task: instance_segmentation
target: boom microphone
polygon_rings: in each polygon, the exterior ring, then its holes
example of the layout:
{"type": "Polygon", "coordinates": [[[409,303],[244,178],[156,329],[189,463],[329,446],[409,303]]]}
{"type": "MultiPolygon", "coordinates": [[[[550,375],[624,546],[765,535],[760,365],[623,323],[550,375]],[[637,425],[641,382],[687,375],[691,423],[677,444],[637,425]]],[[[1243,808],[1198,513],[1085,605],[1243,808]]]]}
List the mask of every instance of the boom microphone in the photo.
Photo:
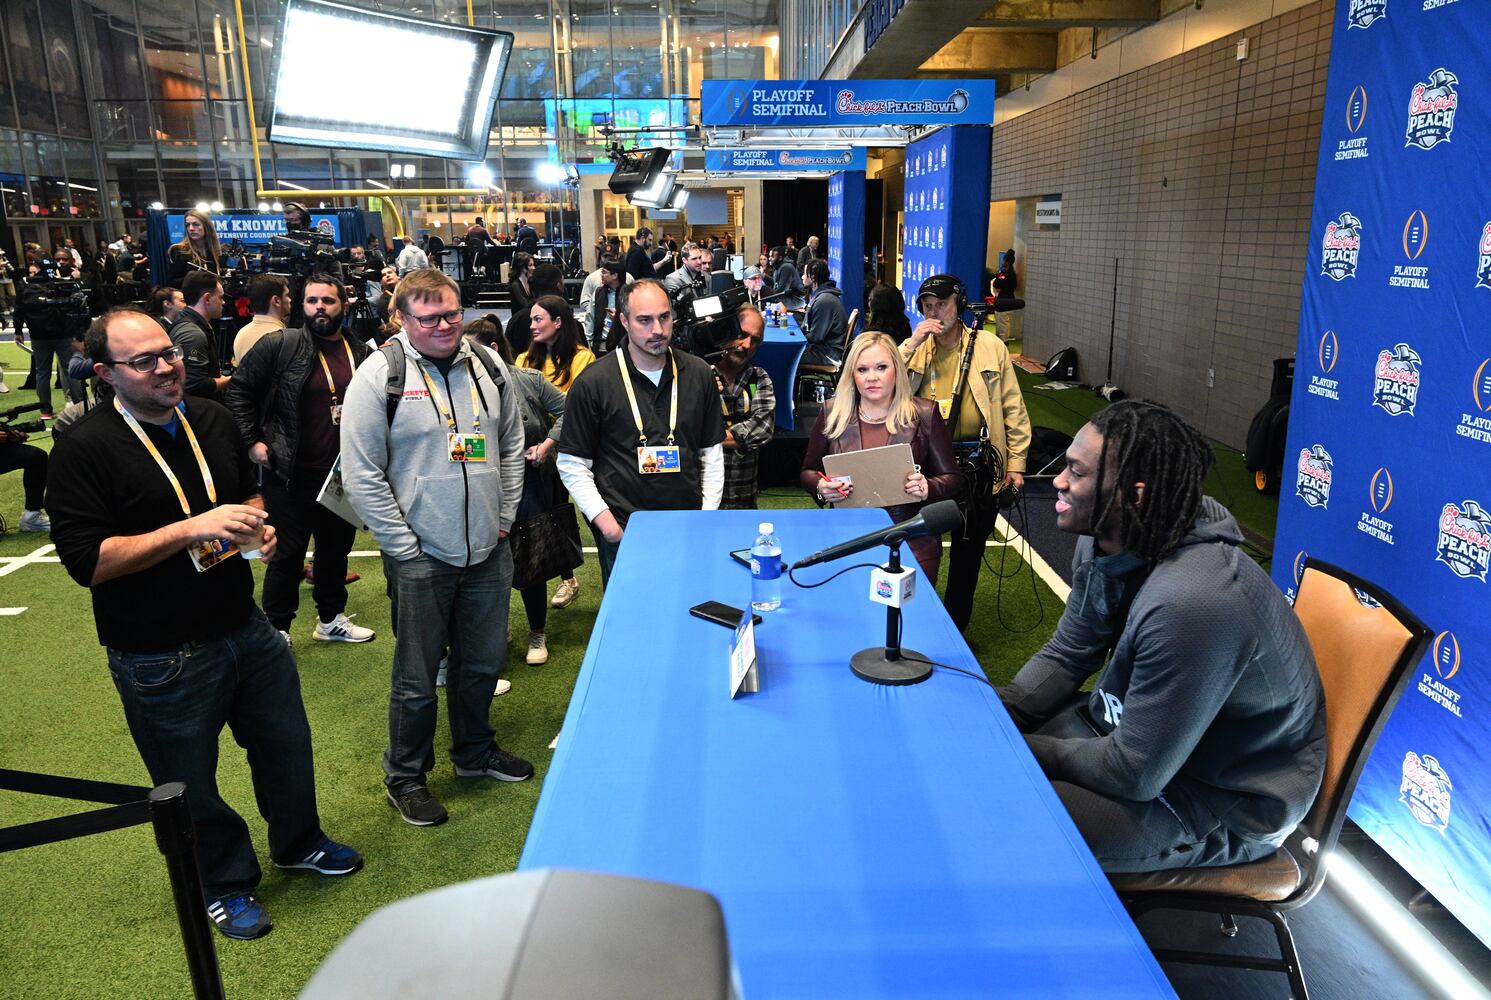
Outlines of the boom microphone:
{"type": "Polygon", "coordinates": [[[791,567],[796,570],[831,561],[872,548],[923,535],[937,535],[953,529],[962,522],[956,501],[943,500],[927,506],[911,519],[829,547],[799,561],[791,567]]]}

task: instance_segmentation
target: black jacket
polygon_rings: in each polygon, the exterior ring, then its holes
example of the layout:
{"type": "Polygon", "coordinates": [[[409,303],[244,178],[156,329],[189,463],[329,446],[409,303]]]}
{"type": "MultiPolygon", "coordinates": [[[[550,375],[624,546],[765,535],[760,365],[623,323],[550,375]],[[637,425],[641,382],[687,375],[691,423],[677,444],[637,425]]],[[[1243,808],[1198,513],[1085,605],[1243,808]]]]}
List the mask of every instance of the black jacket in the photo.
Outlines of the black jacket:
{"type": "Polygon", "coordinates": [[[625,258],[626,273],[634,280],[645,278],[655,277],[655,268],[647,250],[641,247],[641,245],[633,241],[625,258]]]}
{"type": "Polygon", "coordinates": [[[217,347],[217,336],[213,324],[189,306],[181,310],[168,332],[173,343],[182,348],[185,355],[185,372],[184,391],[188,394],[223,402],[218,397],[218,391],[214,380],[221,375],[221,361],[217,347]]]}
{"type": "MultiPolygon", "coordinates": [[[[271,332],[266,335],[248,351],[235,370],[227,388],[226,402],[246,447],[262,441],[269,446],[269,469],[287,486],[294,468],[300,440],[300,400],[307,379],[317,369],[313,336],[303,328],[271,332]]],[[[351,348],[355,366],[359,365],[371,353],[366,345],[352,337],[344,337],[351,348]]]]}

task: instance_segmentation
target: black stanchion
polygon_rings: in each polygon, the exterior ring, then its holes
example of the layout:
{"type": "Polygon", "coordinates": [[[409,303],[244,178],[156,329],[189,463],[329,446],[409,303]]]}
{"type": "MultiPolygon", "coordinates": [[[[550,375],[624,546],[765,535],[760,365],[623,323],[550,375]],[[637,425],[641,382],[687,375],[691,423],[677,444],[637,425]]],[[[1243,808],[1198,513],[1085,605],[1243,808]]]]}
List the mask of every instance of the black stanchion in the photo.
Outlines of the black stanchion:
{"type": "Polygon", "coordinates": [[[151,789],[126,785],[0,769],[0,789],[109,804],[109,808],[0,829],[0,853],[152,822],[158,847],[165,858],[196,1000],[225,1000],[212,931],[206,917],[203,888],[195,857],[195,834],[183,783],[173,782],[151,789]]]}
{"type": "Polygon", "coordinates": [[[153,789],[148,797],[157,846],[165,858],[195,996],[200,1000],[222,1000],[224,993],[212,932],[205,914],[203,889],[195,855],[195,834],[183,783],[171,782],[153,789]]]}

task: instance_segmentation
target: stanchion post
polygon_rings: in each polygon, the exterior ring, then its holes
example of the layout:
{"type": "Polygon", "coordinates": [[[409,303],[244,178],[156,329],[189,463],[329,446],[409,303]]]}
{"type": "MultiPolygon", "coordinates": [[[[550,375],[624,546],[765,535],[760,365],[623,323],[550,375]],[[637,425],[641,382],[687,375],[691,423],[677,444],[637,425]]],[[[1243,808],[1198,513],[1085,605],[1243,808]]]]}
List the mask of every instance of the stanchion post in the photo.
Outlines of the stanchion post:
{"type": "Polygon", "coordinates": [[[195,996],[199,1000],[224,1000],[225,996],[211,928],[206,917],[204,892],[195,854],[195,833],[183,782],[170,782],[154,788],[148,796],[157,845],[165,858],[195,996]]]}

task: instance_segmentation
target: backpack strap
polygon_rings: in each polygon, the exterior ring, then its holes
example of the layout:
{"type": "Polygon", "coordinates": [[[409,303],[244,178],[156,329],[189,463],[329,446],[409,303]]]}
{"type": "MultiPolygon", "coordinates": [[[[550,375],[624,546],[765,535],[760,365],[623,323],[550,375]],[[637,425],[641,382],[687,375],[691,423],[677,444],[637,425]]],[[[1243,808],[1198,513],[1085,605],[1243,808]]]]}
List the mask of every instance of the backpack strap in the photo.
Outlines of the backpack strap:
{"type": "Polygon", "coordinates": [[[388,366],[385,391],[386,395],[386,405],[387,423],[391,428],[403,393],[406,374],[406,356],[400,344],[391,340],[378,349],[384,356],[388,366]]]}

